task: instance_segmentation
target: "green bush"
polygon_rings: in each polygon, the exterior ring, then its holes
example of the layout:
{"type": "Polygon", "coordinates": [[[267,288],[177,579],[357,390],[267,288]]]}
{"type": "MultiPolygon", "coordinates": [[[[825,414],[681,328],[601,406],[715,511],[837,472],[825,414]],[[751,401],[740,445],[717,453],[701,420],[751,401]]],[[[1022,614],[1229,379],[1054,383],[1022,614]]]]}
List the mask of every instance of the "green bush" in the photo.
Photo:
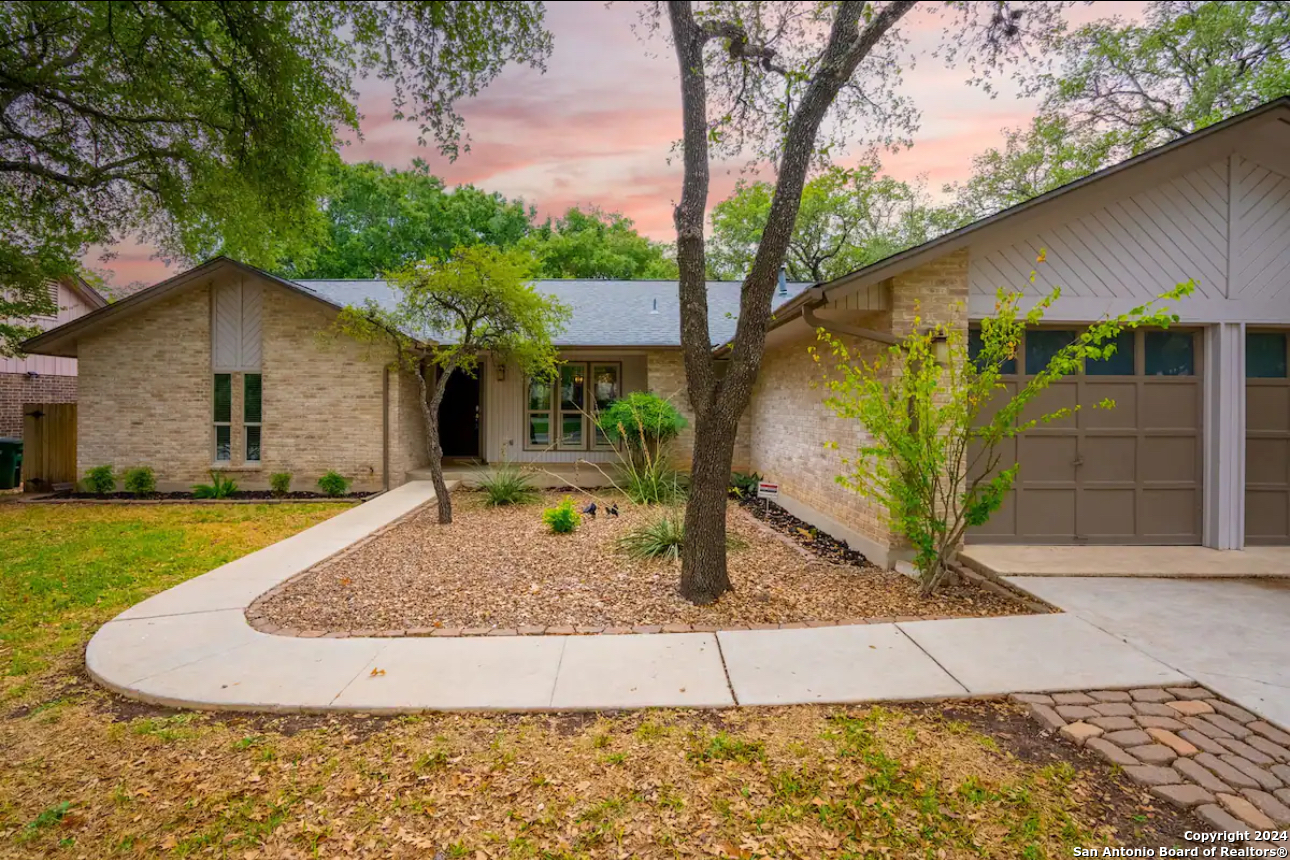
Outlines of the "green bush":
{"type": "MultiPolygon", "coordinates": [[[[683,514],[678,508],[666,512],[651,522],[633,528],[616,541],[618,548],[630,557],[638,559],[663,558],[673,560],[679,559],[684,542],[685,527],[683,514]]],[[[738,537],[727,534],[726,544],[728,549],[740,549],[747,545],[738,537]]]]}
{"type": "Polygon", "coordinates": [[[290,491],[292,476],[291,472],[278,472],[271,475],[269,481],[272,494],[277,497],[282,497],[287,495],[290,491]]]}
{"type": "Polygon", "coordinates": [[[548,526],[553,533],[562,534],[572,533],[580,525],[582,517],[575,507],[571,497],[566,496],[558,505],[546,508],[542,515],[543,522],[548,526]]]}
{"type": "Polygon", "coordinates": [[[656,450],[659,444],[672,440],[687,426],[686,420],[670,401],[649,391],[636,391],[612,402],[598,414],[597,423],[608,439],[615,444],[624,443],[630,448],[638,450],[645,448],[656,450]]]}
{"type": "Polygon", "coordinates": [[[123,474],[123,486],[126,491],[138,496],[150,495],[156,492],[156,477],[153,469],[146,466],[140,466],[125,470],[123,474]]]}
{"type": "Polygon", "coordinates": [[[114,492],[116,488],[116,477],[114,467],[110,465],[101,465],[90,469],[86,472],[84,482],[88,490],[99,495],[104,495],[114,492]]]}
{"type": "Polygon", "coordinates": [[[340,497],[345,495],[349,489],[351,481],[332,469],[324,474],[318,481],[318,486],[323,493],[330,497],[340,497]]]}
{"type": "Polygon", "coordinates": [[[732,473],[729,491],[741,499],[756,498],[758,486],[763,477],[758,472],[746,473],[736,471],[732,473]]]}
{"type": "Polygon", "coordinates": [[[620,478],[622,489],[635,504],[671,504],[685,500],[688,482],[688,476],[673,467],[665,454],[623,459],[620,478]]]}
{"type": "Polygon", "coordinates": [[[211,470],[212,484],[199,484],[192,486],[194,498],[219,500],[228,498],[238,490],[238,486],[235,480],[226,477],[217,470],[211,470]]]}
{"type": "Polygon", "coordinates": [[[531,485],[532,477],[514,463],[504,463],[489,472],[480,482],[480,487],[486,495],[485,504],[490,507],[527,504],[538,498],[538,490],[531,485]]]}

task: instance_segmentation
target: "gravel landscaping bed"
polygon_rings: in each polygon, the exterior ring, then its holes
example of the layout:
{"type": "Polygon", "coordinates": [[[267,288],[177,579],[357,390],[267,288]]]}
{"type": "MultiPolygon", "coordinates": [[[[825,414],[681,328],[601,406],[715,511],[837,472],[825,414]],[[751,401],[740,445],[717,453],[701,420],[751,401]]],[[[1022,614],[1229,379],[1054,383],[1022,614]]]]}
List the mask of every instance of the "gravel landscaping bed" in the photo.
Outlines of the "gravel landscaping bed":
{"type": "MultiPolygon", "coordinates": [[[[440,527],[430,506],[367,542],[296,577],[255,604],[247,613],[259,628],[282,633],[374,635],[481,635],[491,633],[581,633],[708,629],[1020,614],[1028,611],[1017,603],[971,586],[947,588],[932,598],[920,598],[916,584],[902,575],[869,565],[837,564],[817,557],[731,504],[728,515],[729,531],[740,543],[728,556],[734,591],[710,607],[696,607],[676,595],[679,562],[631,560],[619,551],[615,542],[631,528],[662,515],[661,509],[636,507],[619,498],[620,517],[587,518],[573,535],[551,535],[541,521],[541,507],[559,501],[561,493],[544,493],[541,505],[488,509],[478,492],[454,492],[454,523],[440,527]]],[[[574,495],[581,508],[590,498],[574,495]]]]}

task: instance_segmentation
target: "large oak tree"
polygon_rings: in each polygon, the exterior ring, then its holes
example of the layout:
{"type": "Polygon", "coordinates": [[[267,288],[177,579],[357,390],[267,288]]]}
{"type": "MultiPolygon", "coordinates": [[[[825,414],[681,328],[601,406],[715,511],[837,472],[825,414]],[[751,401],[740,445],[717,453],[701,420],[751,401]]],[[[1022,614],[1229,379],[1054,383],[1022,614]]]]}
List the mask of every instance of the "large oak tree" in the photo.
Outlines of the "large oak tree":
{"type": "MultiPolygon", "coordinates": [[[[75,273],[85,249],[133,235],[159,248],[163,255],[191,260],[220,251],[266,267],[298,248],[320,225],[315,211],[324,170],[343,134],[359,129],[356,80],[368,73],[386,80],[394,92],[392,109],[452,156],[465,145],[457,103],[484,88],[510,61],[542,65],[551,47],[540,3],[320,0],[310,3],[234,0],[15,0],[0,4],[0,285],[0,320],[48,311],[44,282],[75,273]]],[[[20,324],[0,323],[0,353],[8,352],[27,331],[20,324]]]]}
{"type": "Polygon", "coordinates": [[[1027,32],[1048,33],[1061,4],[869,2],[693,2],[674,0],[666,4],[666,31],[677,57],[681,91],[683,186],[674,214],[680,277],[681,331],[688,396],[695,414],[694,457],[679,589],[693,603],[710,603],[730,588],[725,553],[726,494],[739,416],[747,406],[761,363],[777,277],[792,238],[807,175],[844,141],[860,136],[881,142],[903,137],[913,120],[912,107],[894,94],[904,43],[897,29],[919,5],[946,18],[944,56],[997,64],[1005,47],[1023,42],[1027,32]],[[744,150],[774,165],[774,189],[759,244],[742,288],[740,308],[727,371],[719,377],[714,367],[708,317],[704,231],[712,154],[744,150]]]}

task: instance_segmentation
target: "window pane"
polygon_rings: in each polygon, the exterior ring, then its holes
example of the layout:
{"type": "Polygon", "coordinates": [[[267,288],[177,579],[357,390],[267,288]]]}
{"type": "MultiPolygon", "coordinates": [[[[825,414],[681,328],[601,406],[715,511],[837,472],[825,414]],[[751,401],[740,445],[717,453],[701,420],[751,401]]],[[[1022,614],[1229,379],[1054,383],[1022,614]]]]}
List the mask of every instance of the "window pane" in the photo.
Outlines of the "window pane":
{"type": "Polygon", "coordinates": [[[536,379],[529,379],[529,402],[528,409],[533,410],[549,410],[551,406],[552,387],[548,381],[536,379]]]}
{"type": "Polygon", "coordinates": [[[217,425],[215,428],[216,439],[215,456],[216,461],[231,461],[231,427],[227,425],[217,425]]]}
{"type": "Polygon", "coordinates": [[[214,374],[214,422],[231,422],[231,374],[214,374]]]}
{"type": "Polygon", "coordinates": [[[565,365],[561,368],[560,410],[572,411],[584,408],[585,378],[585,366],[581,364],[565,365]]]}
{"type": "Polygon", "coordinates": [[[1144,334],[1145,375],[1182,376],[1194,375],[1194,336],[1191,332],[1149,331],[1144,334]]]}
{"type": "Polygon", "coordinates": [[[1036,330],[1027,330],[1024,337],[1025,349],[1025,373],[1030,376],[1036,375],[1044,371],[1053,357],[1063,348],[1072,343],[1076,337],[1075,331],[1065,330],[1036,330]]]}
{"type": "Polygon", "coordinates": [[[551,443],[550,428],[550,414],[543,413],[541,414],[530,414],[528,421],[528,437],[530,446],[546,446],[551,443]]]}
{"type": "Polygon", "coordinates": [[[245,427],[246,441],[246,452],[245,459],[249,462],[259,462],[261,458],[260,454],[261,444],[261,427],[257,425],[249,425],[245,427]]]}
{"type": "Polygon", "coordinates": [[[613,401],[620,397],[619,374],[619,369],[617,365],[593,365],[592,369],[593,389],[596,411],[606,408],[613,401]]]}
{"type": "Polygon", "coordinates": [[[582,432],[583,420],[581,414],[563,414],[561,418],[561,446],[581,446],[583,437],[582,432]]]}
{"type": "Polygon", "coordinates": [[[1287,378],[1287,338],[1285,333],[1267,332],[1246,332],[1246,378],[1287,378]]]}
{"type": "MultiPolygon", "coordinates": [[[[978,329],[970,329],[968,339],[968,345],[969,359],[980,369],[981,365],[978,360],[983,344],[982,332],[978,329]]],[[[1003,361],[1000,366],[1000,373],[1006,375],[1014,375],[1017,371],[1015,358],[1003,361]]]]}
{"type": "Polygon", "coordinates": [[[251,423],[261,423],[261,406],[262,378],[260,374],[248,374],[244,374],[244,421],[251,423]]]}
{"type": "Polygon", "coordinates": [[[1103,341],[1102,348],[1106,349],[1114,344],[1114,353],[1099,360],[1086,359],[1085,366],[1086,375],[1110,375],[1131,376],[1135,374],[1134,337],[1134,331],[1121,331],[1113,341],[1103,341]]]}

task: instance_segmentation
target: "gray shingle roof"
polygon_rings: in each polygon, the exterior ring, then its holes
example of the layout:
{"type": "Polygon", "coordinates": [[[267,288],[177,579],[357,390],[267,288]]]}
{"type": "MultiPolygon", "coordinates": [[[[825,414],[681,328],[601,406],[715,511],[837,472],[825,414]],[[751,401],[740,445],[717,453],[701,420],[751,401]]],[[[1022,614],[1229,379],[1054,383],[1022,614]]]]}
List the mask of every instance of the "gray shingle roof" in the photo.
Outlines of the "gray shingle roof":
{"type": "MultiPolygon", "coordinates": [[[[678,285],[676,281],[644,280],[540,280],[534,282],[537,289],[557,298],[571,308],[572,314],[563,333],[556,338],[556,344],[565,346],[680,346],[678,285]]],[[[390,310],[398,303],[397,292],[382,280],[301,280],[294,282],[336,305],[362,305],[370,298],[390,310]]],[[[710,332],[714,346],[723,344],[733,336],[738,312],[741,282],[708,282],[710,332]]],[[[773,297],[773,306],[777,307],[812,286],[808,283],[789,283],[773,297]]]]}

